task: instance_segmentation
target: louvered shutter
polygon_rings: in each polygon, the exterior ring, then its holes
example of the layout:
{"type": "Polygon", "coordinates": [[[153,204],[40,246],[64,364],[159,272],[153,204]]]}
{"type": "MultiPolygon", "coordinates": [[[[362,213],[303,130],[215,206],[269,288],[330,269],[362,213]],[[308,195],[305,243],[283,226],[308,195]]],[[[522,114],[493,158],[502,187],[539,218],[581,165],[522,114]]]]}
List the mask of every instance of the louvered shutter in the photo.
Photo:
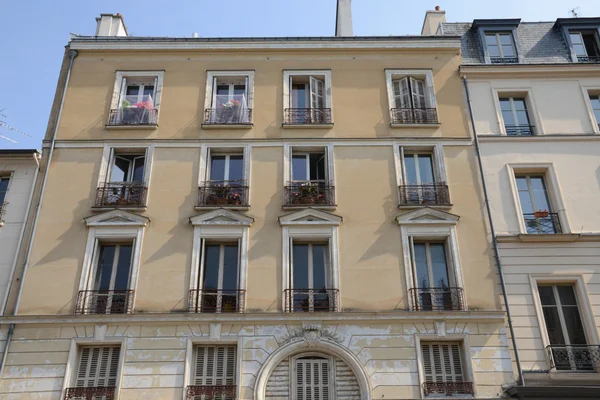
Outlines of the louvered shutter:
{"type": "Polygon", "coordinates": [[[296,370],[296,400],[330,400],[330,365],[329,360],[318,358],[307,358],[305,359],[298,359],[295,364],[296,370]]]}
{"type": "Polygon", "coordinates": [[[460,351],[460,345],[457,343],[421,343],[424,373],[426,382],[463,382],[463,375],[460,351]]]}
{"type": "Polygon", "coordinates": [[[410,96],[408,84],[408,77],[397,80],[392,81],[393,86],[395,103],[395,108],[410,108],[410,96]]]}
{"type": "Polygon", "coordinates": [[[120,346],[86,346],[81,348],[76,384],[77,387],[99,387],[116,386],[117,377],[120,353],[120,346]]]}
{"type": "Polygon", "coordinates": [[[194,385],[199,386],[226,385],[235,385],[236,346],[198,346],[196,350],[196,357],[194,385]]]}
{"type": "Polygon", "coordinates": [[[323,81],[313,77],[310,77],[310,89],[311,99],[310,97],[311,108],[319,109],[324,108],[324,83],[323,81]]]}
{"type": "Polygon", "coordinates": [[[411,88],[411,93],[413,104],[413,108],[417,109],[426,108],[425,84],[425,82],[421,80],[416,79],[410,76],[411,88]]]}

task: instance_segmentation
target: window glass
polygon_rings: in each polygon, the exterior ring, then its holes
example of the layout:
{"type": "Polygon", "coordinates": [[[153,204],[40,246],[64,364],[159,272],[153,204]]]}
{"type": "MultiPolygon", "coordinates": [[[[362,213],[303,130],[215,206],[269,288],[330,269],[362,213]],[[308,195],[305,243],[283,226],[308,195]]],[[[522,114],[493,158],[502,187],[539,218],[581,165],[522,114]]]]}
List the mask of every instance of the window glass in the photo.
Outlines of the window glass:
{"type": "Polygon", "coordinates": [[[430,287],[428,268],[427,262],[426,249],[426,243],[414,243],[414,250],[416,273],[417,283],[417,287],[424,288],[430,287]]]}
{"type": "Polygon", "coordinates": [[[309,179],[307,175],[306,155],[292,155],[292,180],[307,180],[309,179]]]}
{"type": "Polygon", "coordinates": [[[8,188],[9,180],[9,178],[0,178],[0,208],[4,202],[8,188]]]}
{"type": "Polygon", "coordinates": [[[225,167],[226,157],[219,155],[212,155],[211,158],[210,176],[210,180],[220,181],[225,179],[225,167]]]}
{"type": "Polygon", "coordinates": [[[524,177],[518,177],[516,178],[519,196],[523,214],[528,214],[532,213],[538,210],[533,210],[533,205],[528,186],[527,178],[523,176],[524,177]]]}
{"type": "Polygon", "coordinates": [[[230,155],[229,176],[229,180],[240,180],[244,179],[243,167],[244,167],[243,159],[243,155],[230,155]]]}
{"type": "Polygon", "coordinates": [[[557,304],[555,302],[553,290],[552,286],[545,286],[540,285],[538,288],[540,296],[540,300],[542,305],[553,305],[557,304]]]}
{"type": "Polygon", "coordinates": [[[550,343],[557,345],[583,345],[587,344],[585,333],[579,310],[577,304],[575,292],[573,285],[546,285],[538,285],[543,312],[550,343]]]}
{"type": "MultiPolygon", "coordinates": [[[[154,93],[154,86],[150,85],[145,85],[147,86],[144,86],[143,94],[146,96],[148,96],[152,97],[154,93]]],[[[143,100],[150,100],[147,98],[143,100]]]]}
{"type": "Polygon", "coordinates": [[[309,289],[308,270],[308,252],[309,248],[308,244],[293,244],[293,287],[297,289],[309,289]]]}
{"type": "Polygon", "coordinates": [[[600,127],[600,96],[596,95],[591,95],[590,98],[591,103],[592,107],[596,120],[600,127]]]}
{"type": "Polygon", "coordinates": [[[432,265],[433,283],[435,287],[450,287],[449,283],[447,265],[446,261],[445,246],[443,243],[432,243],[429,245],[430,249],[430,254],[432,265]]]}
{"type": "Polygon", "coordinates": [[[558,310],[556,307],[543,307],[544,319],[546,323],[546,327],[549,338],[550,344],[565,344],[564,338],[559,317],[558,310]]]}
{"type": "Polygon", "coordinates": [[[502,115],[505,125],[516,125],[513,114],[512,109],[511,103],[509,98],[500,98],[500,103],[502,115]]]}
{"type": "Polygon", "coordinates": [[[595,57],[600,56],[600,50],[598,45],[598,41],[594,32],[586,32],[582,34],[584,46],[588,56],[595,57]]]}
{"type": "Polygon", "coordinates": [[[572,33],[570,33],[570,39],[574,50],[576,55],[579,56],[585,56],[587,55],[586,51],[581,34],[582,33],[576,32],[572,33]]]}
{"type": "Polygon", "coordinates": [[[237,289],[238,285],[238,244],[225,244],[224,247],[223,274],[223,278],[222,289],[231,290],[237,289]]]}
{"type": "Polygon", "coordinates": [[[140,86],[138,85],[129,85],[128,87],[127,85],[126,94],[128,96],[136,96],[139,94],[140,86]]]}
{"type": "Polygon", "coordinates": [[[313,262],[313,289],[327,289],[326,273],[329,255],[328,248],[327,244],[312,244],[313,262]]]}
{"type": "Polygon", "coordinates": [[[412,154],[406,154],[404,158],[405,164],[406,180],[408,185],[413,184],[413,185],[418,184],[416,164],[416,155],[412,154]]]}
{"type": "Polygon", "coordinates": [[[307,101],[307,84],[292,84],[292,108],[308,108],[307,101]]]}
{"type": "Polygon", "coordinates": [[[311,153],[309,156],[310,180],[325,180],[325,155],[321,153],[311,153]]]}
{"type": "Polygon", "coordinates": [[[132,257],[132,245],[119,245],[119,255],[117,265],[117,269],[116,273],[114,286],[114,290],[127,290],[129,287],[130,269],[132,257]]]}
{"type": "Polygon", "coordinates": [[[111,178],[111,182],[124,182],[128,180],[129,172],[129,168],[131,164],[130,160],[124,157],[116,156],[114,165],[112,169],[111,178]]]}
{"type": "Polygon", "coordinates": [[[203,289],[208,290],[218,290],[219,261],[220,253],[220,244],[207,244],[205,247],[205,261],[203,283],[203,289]]]}
{"type": "Polygon", "coordinates": [[[535,207],[539,210],[549,210],[550,208],[546,190],[543,177],[539,176],[530,178],[535,202],[535,207]]]}
{"type": "Polygon", "coordinates": [[[419,172],[421,184],[426,184],[434,182],[432,156],[425,154],[419,154],[418,158],[419,162],[419,172]]]}
{"type": "Polygon", "coordinates": [[[133,170],[133,177],[132,181],[135,182],[143,182],[144,171],[145,157],[137,157],[134,159],[133,170]]]}
{"type": "Polygon", "coordinates": [[[100,250],[97,270],[96,275],[96,283],[95,290],[110,290],[110,285],[112,274],[112,269],[117,246],[113,245],[101,245],[100,250]]]}

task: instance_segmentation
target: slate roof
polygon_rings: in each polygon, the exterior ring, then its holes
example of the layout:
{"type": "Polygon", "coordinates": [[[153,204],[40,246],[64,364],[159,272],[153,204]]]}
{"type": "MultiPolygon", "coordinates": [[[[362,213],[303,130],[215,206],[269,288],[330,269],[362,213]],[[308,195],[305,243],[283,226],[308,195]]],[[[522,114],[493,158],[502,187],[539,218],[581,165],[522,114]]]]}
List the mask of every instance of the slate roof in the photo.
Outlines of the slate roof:
{"type": "MultiPolygon", "coordinates": [[[[525,64],[538,64],[571,63],[569,51],[568,47],[564,39],[560,28],[555,25],[555,22],[521,22],[517,28],[516,32],[521,51],[523,54],[525,64]]],[[[485,63],[483,51],[476,29],[472,29],[472,23],[442,23],[437,34],[448,35],[456,35],[461,36],[461,45],[464,64],[481,64],[485,63]]]]}

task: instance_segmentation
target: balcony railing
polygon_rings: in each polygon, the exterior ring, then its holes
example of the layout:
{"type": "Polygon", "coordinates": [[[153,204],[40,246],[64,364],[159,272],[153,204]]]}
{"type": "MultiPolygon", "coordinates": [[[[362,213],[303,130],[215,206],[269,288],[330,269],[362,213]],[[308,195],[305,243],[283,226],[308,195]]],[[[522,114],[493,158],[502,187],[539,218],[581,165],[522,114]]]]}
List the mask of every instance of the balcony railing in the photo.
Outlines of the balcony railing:
{"type": "Polygon", "coordinates": [[[252,120],[252,109],[235,107],[221,107],[223,108],[210,109],[206,109],[205,112],[204,124],[225,125],[231,125],[250,124],[252,120]]]}
{"type": "Polygon", "coordinates": [[[339,289],[286,289],[284,294],[285,296],[285,312],[338,312],[338,305],[339,289]]]}
{"type": "Polygon", "coordinates": [[[393,108],[391,111],[391,124],[439,124],[437,110],[434,108],[393,108]]]}
{"type": "Polygon", "coordinates": [[[550,369],[560,370],[590,372],[600,371],[600,345],[548,345],[546,351],[550,369]]]}
{"type": "Polygon", "coordinates": [[[245,180],[239,180],[217,181],[214,180],[205,182],[199,187],[197,207],[248,207],[248,187],[245,180]]]}
{"type": "Polygon", "coordinates": [[[462,288],[454,287],[439,287],[437,288],[413,288],[409,290],[409,296],[413,299],[412,311],[464,311],[465,309],[464,292],[462,288]]]}
{"type": "Polygon", "coordinates": [[[544,214],[530,213],[524,213],[523,215],[527,233],[530,234],[557,234],[562,233],[561,225],[560,220],[558,213],[548,213],[544,214]]]}
{"type": "Polygon", "coordinates": [[[204,386],[187,386],[187,400],[233,400],[236,398],[237,386],[235,385],[208,385],[204,386]]]}
{"type": "Polygon", "coordinates": [[[600,63],[600,56],[578,56],[577,58],[578,62],[587,63],[600,63]]]}
{"type": "Polygon", "coordinates": [[[147,95],[148,96],[142,96],[141,100],[136,96],[125,96],[121,103],[120,108],[116,109],[111,109],[110,112],[108,126],[114,126],[157,125],[157,119],[158,111],[155,107],[151,96],[147,95]]]}
{"type": "Polygon", "coordinates": [[[439,206],[446,205],[451,205],[449,197],[449,193],[448,186],[444,182],[439,183],[420,185],[403,185],[399,186],[400,198],[400,206],[413,205],[435,205],[439,206]]]}
{"type": "Polygon", "coordinates": [[[145,207],[146,205],[147,186],[145,182],[107,182],[102,184],[97,190],[97,193],[95,205],[97,207],[145,207]]]}
{"type": "Polygon", "coordinates": [[[334,187],[331,181],[317,180],[311,180],[307,181],[289,181],[284,189],[284,205],[289,206],[331,206],[335,205],[334,187]]]}
{"type": "Polygon", "coordinates": [[[284,114],[284,125],[299,125],[322,124],[332,124],[331,109],[329,108],[286,108],[284,114]]]}
{"type": "Polygon", "coordinates": [[[84,387],[66,388],[64,400],[113,400],[115,397],[115,393],[116,389],[113,385],[108,387],[84,387]]]}
{"type": "Polygon", "coordinates": [[[245,300],[245,290],[236,289],[231,290],[192,289],[189,293],[189,313],[236,313],[243,312],[245,300]]]}
{"type": "Polygon", "coordinates": [[[474,394],[472,382],[424,382],[423,385],[423,389],[425,396],[440,394],[450,396],[457,394],[461,394],[472,395],[474,394]]]}
{"type": "Polygon", "coordinates": [[[127,314],[132,312],[134,290],[84,290],[79,292],[76,303],[75,314],[127,314]]]}
{"type": "Polygon", "coordinates": [[[533,125],[505,125],[505,129],[507,136],[530,136],[534,135],[535,131],[533,125]]]}
{"type": "Polygon", "coordinates": [[[518,64],[519,62],[518,57],[491,57],[489,61],[493,64],[518,64]]]}

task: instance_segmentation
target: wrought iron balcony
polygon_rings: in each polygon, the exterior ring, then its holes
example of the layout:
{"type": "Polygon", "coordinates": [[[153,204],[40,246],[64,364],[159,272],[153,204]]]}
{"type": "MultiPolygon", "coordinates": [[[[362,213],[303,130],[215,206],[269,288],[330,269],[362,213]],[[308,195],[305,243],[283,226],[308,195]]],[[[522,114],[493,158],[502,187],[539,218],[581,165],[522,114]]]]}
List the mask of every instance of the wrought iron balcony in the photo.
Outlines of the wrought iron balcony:
{"type": "Polygon", "coordinates": [[[113,385],[108,387],[82,387],[66,388],[64,400],[113,400],[115,397],[116,388],[113,385]]]}
{"type": "Polygon", "coordinates": [[[561,225],[560,220],[558,213],[524,213],[523,215],[527,232],[529,234],[557,234],[562,233],[561,225]]]}
{"type": "Polygon", "coordinates": [[[146,207],[147,187],[146,182],[107,182],[102,184],[97,190],[95,207],[146,207]]]}
{"type": "Polygon", "coordinates": [[[127,314],[132,312],[134,290],[84,290],[79,292],[76,303],[75,314],[127,314]]]}
{"type": "Polygon", "coordinates": [[[391,111],[391,124],[439,124],[437,110],[434,108],[393,108],[391,111]]]}
{"type": "Polygon", "coordinates": [[[489,61],[493,64],[518,64],[519,62],[518,57],[491,57],[489,61]]]}
{"type": "Polygon", "coordinates": [[[507,137],[508,136],[533,136],[535,133],[534,126],[532,125],[505,125],[505,129],[507,137]]]}
{"type": "Polygon", "coordinates": [[[473,386],[473,382],[424,382],[423,385],[423,389],[425,396],[440,394],[450,396],[457,394],[461,394],[472,395],[474,394],[473,386]]]}
{"type": "Polygon", "coordinates": [[[285,312],[338,312],[338,305],[339,289],[287,289],[284,291],[285,299],[285,312]]]}
{"type": "Polygon", "coordinates": [[[199,187],[197,207],[248,207],[248,187],[245,180],[239,180],[217,181],[206,181],[199,187]]]}
{"type": "Polygon", "coordinates": [[[139,108],[134,107],[130,108],[110,109],[108,126],[150,126],[157,125],[157,121],[158,109],[150,108],[139,108]]]}
{"type": "Polygon", "coordinates": [[[284,125],[299,125],[322,124],[332,124],[331,109],[329,108],[287,108],[284,112],[284,125]]]}
{"type": "Polygon", "coordinates": [[[454,287],[433,287],[431,288],[413,288],[409,290],[409,295],[412,299],[412,311],[464,311],[465,309],[464,292],[462,288],[454,287]]]}
{"type": "Polygon", "coordinates": [[[447,206],[451,205],[449,197],[449,192],[448,187],[444,182],[439,183],[420,185],[403,185],[399,186],[400,198],[399,204],[402,206],[418,206],[420,205],[447,206]]]}
{"type": "Polygon", "coordinates": [[[284,206],[335,206],[335,189],[331,181],[317,180],[310,180],[308,181],[289,181],[284,189],[284,206]]]}
{"type": "Polygon", "coordinates": [[[205,112],[204,124],[211,125],[246,125],[252,123],[252,109],[240,107],[220,107],[222,108],[210,109],[206,109],[205,112]]]}
{"type": "Polygon", "coordinates": [[[571,371],[594,372],[600,370],[600,345],[550,345],[546,347],[546,352],[549,364],[549,368],[562,371],[571,371]]]}
{"type": "Polygon", "coordinates": [[[231,290],[192,289],[189,293],[189,307],[188,309],[190,313],[238,313],[244,311],[245,295],[245,290],[236,289],[231,290]]]}
{"type": "Polygon", "coordinates": [[[235,385],[207,385],[203,386],[187,386],[187,400],[233,400],[236,398],[237,386],[235,385]]]}
{"type": "Polygon", "coordinates": [[[578,62],[585,63],[600,63],[600,56],[578,56],[577,58],[578,62]]]}

